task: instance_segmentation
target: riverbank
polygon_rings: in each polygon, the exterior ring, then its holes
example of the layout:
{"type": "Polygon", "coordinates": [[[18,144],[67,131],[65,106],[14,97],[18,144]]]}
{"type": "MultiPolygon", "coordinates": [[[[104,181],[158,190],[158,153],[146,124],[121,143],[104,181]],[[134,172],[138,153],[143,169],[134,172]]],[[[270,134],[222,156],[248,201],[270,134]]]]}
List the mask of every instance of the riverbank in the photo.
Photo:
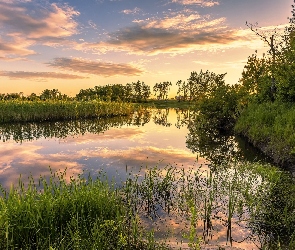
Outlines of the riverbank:
{"type": "Polygon", "coordinates": [[[293,104],[275,102],[273,103],[269,102],[260,104],[254,103],[250,103],[248,107],[242,112],[238,118],[234,128],[235,132],[245,137],[256,147],[273,159],[274,163],[289,169],[294,173],[295,171],[295,108],[293,104]]]}

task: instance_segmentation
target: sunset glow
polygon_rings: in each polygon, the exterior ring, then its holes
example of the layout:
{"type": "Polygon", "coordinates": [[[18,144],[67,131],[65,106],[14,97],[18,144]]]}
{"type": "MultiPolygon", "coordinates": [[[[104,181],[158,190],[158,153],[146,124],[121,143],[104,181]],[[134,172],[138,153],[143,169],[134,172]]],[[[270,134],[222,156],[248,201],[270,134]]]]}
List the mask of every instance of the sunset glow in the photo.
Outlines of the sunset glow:
{"type": "Polygon", "coordinates": [[[209,70],[218,73],[227,73],[225,80],[229,84],[237,83],[248,57],[257,49],[259,55],[268,50],[264,43],[245,25],[246,21],[259,24],[265,30],[272,30],[276,27],[285,27],[291,14],[292,0],[164,0],[157,1],[107,0],[90,0],[86,2],[79,0],[60,1],[48,0],[0,0],[0,93],[23,92],[28,95],[33,92],[38,94],[43,90],[57,88],[63,93],[73,96],[81,89],[91,88],[97,85],[116,84],[124,84],[140,80],[151,86],[158,82],[171,81],[173,85],[179,80],[186,80],[192,71],[209,70]]]}

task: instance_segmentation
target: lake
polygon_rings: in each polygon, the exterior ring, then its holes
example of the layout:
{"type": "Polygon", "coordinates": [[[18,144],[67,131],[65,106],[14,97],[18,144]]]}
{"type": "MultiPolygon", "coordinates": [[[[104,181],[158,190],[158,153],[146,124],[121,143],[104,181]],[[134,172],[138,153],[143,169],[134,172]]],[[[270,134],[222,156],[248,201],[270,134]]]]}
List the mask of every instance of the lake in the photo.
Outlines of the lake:
{"type": "MultiPolygon", "coordinates": [[[[240,179],[230,167],[219,174],[213,167],[234,159],[255,162],[270,162],[267,158],[241,138],[226,133],[218,134],[205,131],[196,131],[190,112],[186,110],[164,109],[150,109],[129,117],[117,117],[106,119],[37,123],[0,125],[0,159],[0,183],[6,188],[17,184],[20,177],[24,180],[31,175],[35,178],[41,176],[50,176],[50,171],[57,172],[62,172],[66,170],[68,178],[84,173],[89,173],[94,176],[103,175],[118,186],[132,175],[136,175],[143,179],[145,174],[151,169],[155,167],[159,170],[167,171],[169,167],[189,173],[196,171],[204,178],[212,172],[215,186],[221,188],[231,179],[240,179]],[[218,181],[223,182],[221,186],[217,185],[218,181]]],[[[234,216],[229,230],[228,220],[225,224],[223,219],[226,213],[218,210],[223,202],[230,198],[228,194],[219,192],[223,194],[214,196],[216,207],[210,212],[217,213],[215,217],[210,215],[210,221],[199,218],[197,231],[203,241],[209,244],[230,245],[246,249],[259,249],[262,243],[260,237],[252,232],[245,220],[234,216]]],[[[160,229],[154,234],[160,239],[164,238],[172,244],[181,243],[183,233],[188,224],[181,216],[159,209],[157,213],[161,218],[143,216],[142,223],[150,228],[156,227],[160,229]],[[169,235],[165,234],[169,230],[169,235]]],[[[210,195],[211,190],[207,183],[206,195],[210,195]]],[[[203,203],[199,205],[203,208],[203,203]]]]}

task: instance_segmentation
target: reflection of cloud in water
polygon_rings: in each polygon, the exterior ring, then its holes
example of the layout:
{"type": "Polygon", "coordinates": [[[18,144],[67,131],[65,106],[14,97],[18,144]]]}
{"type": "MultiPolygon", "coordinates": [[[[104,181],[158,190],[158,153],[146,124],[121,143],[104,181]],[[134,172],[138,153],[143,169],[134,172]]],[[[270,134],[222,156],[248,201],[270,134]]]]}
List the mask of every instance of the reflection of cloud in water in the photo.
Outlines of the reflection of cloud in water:
{"type": "MultiPolygon", "coordinates": [[[[232,243],[232,247],[230,247],[230,243],[227,239],[227,227],[221,224],[220,220],[214,220],[213,225],[214,229],[210,235],[204,238],[205,234],[204,229],[202,217],[201,219],[200,216],[197,225],[197,234],[202,240],[202,245],[201,249],[216,250],[220,249],[245,250],[249,250],[258,249],[259,242],[253,238],[252,241],[249,238],[247,241],[247,237],[249,237],[249,229],[233,225],[232,232],[232,237],[234,241],[232,243]]],[[[183,237],[184,233],[185,234],[189,235],[190,231],[191,222],[184,217],[177,216],[162,215],[156,222],[152,223],[150,219],[144,219],[140,221],[143,227],[155,229],[155,235],[158,239],[167,243],[174,249],[179,249],[181,246],[181,249],[189,249],[188,244],[189,240],[183,237]]]]}
{"type": "MultiPolygon", "coordinates": [[[[8,186],[12,183],[17,183],[20,174],[24,177],[31,174],[35,177],[42,175],[49,175],[49,165],[53,172],[67,169],[68,176],[75,175],[82,172],[82,169],[98,171],[102,169],[106,171],[108,175],[113,176],[116,171],[125,172],[127,166],[133,169],[139,169],[143,166],[152,167],[156,166],[161,167],[166,166],[170,164],[185,168],[193,166],[196,160],[196,156],[187,150],[172,148],[160,148],[148,146],[114,150],[107,147],[91,147],[78,150],[74,148],[66,151],[57,151],[57,153],[41,153],[46,150],[45,146],[27,142],[26,144],[6,143],[0,145],[0,154],[1,158],[0,171],[1,175],[0,180],[3,186],[8,186]]],[[[139,129],[125,129],[124,133],[118,130],[108,131],[106,140],[113,138],[137,137],[143,132],[139,129]]],[[[89,140],[93,140],[93,135],[89,135],[89,140]]],[[[203,163],[202,159],[199,159],[198,164],[203,163]]],[[[72,138],[76,142],[77,138],[72,138]]]]}
{"type": "MultiPolygon", "coordinates": [[[[188,151],[179,149],[171,148],[166,148],[166,149],[148,146],[146,147],[138,147],[130,148],[126,150],[111,150],[107,148],[103,148],[96,150],[81,150],[77,152],[77,156],[78,155],[90,158],[93,157],[107,158],[111,161],[119,161],[123,162],[126,166],[152,166],[165,166],[169,164],[175,164],[179,165],[183,167],[191,167],[196,161],[196,156],[188,151]]],[[[206,162],[202,159],[199,159],[198,164],[205,163],[206,162]]]]}
{"type": "Polygon", "coordinates": [[[63,154],[55,154],[43,155],[36,152],[44,147],[32,144],[26,144],[26,146],[18,145],[10,143],[6,143],[4,144],[0,144],[0,157],[1,155],[0,171],[1,175],[0,180],[1,184],[5,187],[9,187],[12,183],[17,184],[21,174],[26,181],[27,176],[31,175],[37,179],[40,175],[45,176],[50,174],[49,165],[53,172],[60,171],[64,171],[67,167],[67,174],[68,178],[81,172],[82,166],[75,161],[75,159],[69,157],[65,158],[63,154]]]}
{"type": "Polygon", "coordinates": [[[76,137],[68,137],[64,139],[61,139],[60,142],[71,143],[81,144],[85,144],[94,141],[110,140],[114,140],[127,139],[131,141],[136,140],[134,139],[139,140],[143,135],[145,131],[139,128],[111,128],[113,129],[109,130],[103,132],[99,134],[95,134],[89,133],[84,135],[80,135],[76,137]]]}

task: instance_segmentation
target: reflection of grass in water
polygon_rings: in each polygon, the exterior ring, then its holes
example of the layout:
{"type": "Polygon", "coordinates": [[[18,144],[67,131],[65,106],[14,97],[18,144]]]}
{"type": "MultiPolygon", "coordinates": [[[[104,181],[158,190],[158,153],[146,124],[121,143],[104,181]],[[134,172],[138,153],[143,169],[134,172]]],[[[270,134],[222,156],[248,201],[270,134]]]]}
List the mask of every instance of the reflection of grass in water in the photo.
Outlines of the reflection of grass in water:
{"type": "Polygon", "coordinates": [[[225,166],[220,166],[213,171],[203,167],[187,170],[169,166],[164,169],[154,168],[147,168],[137,175],[130,174],[122,188],[115,190],[112,185],[103,180],[79,177],[66,182],[64,172],[58,175],[53,174],[47,181],[42,177],[37,185],[32,178],[26,188],[21,180],[19,186],[3,193],[0,204],[1,208],[0,225],[0,249],[9,249],[21,247],[28,249],[84,249],[164,249],[164,245],[157,244],[155,238],[157,231],[156,227],[143,230],[140,225],[145,220],[150,221],[153,226],[163,224],[162,218],[178,219],[183,221],[183,227],[179,234],[186,238],[191,249],[200,249],[201,244],[211,243],[210,239],[221,229],[227,232],[227,241],[238,246],[237,241],[246,241],[252,238],[261,249],[294,249],[295,237],[294,229],[295,219],[295,188],[293,179],[287,174],[267,165],[242,163],[225,166]],[[236,238],[241,232],[248,232],[244,239],[236,238]]]}
{"type": "Polygon", "coordinates": [[[69,136],[83,135],[86,133],[98,134],[107,130],[113,127],[120,127],[124,125],[129,125],[140,126],[148,122],[151,116],[151,112],[142,108],[138,110],[130,115],[124,116],[105,117],[101,119],[100,118],[92,119],[80,119],[76,120],[36,122],[16,123],[8,123],[0,125],[0,139],[4,141],[13,140],[17,142],[36,140],[42,138],[65,138],[69,136]]]}
{"type": "Polygon", "coordinates": [[[218,233],[216,229],[222,225],[227,235],[227,241],[238,246],[237,242],[253,239],[254,243],[265,249],[277,249],[278,244],[283,245],[293,244],[295,232],[295,200],[294,193],[295,189],[294,182],[288,174],[270,166],[257,163],[253,164],[243,163],[225,167],[221,166],[213,172],[199,168],[200,170],[180,171],[175,168],[169,167],[163,171],[157,168],[147,171],[144,180],[137,179],[133,184],[136,188],[136,199],[134,203],[139,214],[144,214],[151,219],[155,220],[158,224],[162,223],[161,218],[165,213],[174,218],[188,218],[184,223],[187,227],[183,234],[189,241],[190,246],[196,248],[200,243],[200,237],[203,232],[203,242],[210,243],[211,237],[218,233]],[[248,234],[243,238],[239,238],[242,232],[248,234]],[[200,224],[203,220],[203,230],[200,224]],[[196,218],[200,219],[196,224],[196,218]]]}

